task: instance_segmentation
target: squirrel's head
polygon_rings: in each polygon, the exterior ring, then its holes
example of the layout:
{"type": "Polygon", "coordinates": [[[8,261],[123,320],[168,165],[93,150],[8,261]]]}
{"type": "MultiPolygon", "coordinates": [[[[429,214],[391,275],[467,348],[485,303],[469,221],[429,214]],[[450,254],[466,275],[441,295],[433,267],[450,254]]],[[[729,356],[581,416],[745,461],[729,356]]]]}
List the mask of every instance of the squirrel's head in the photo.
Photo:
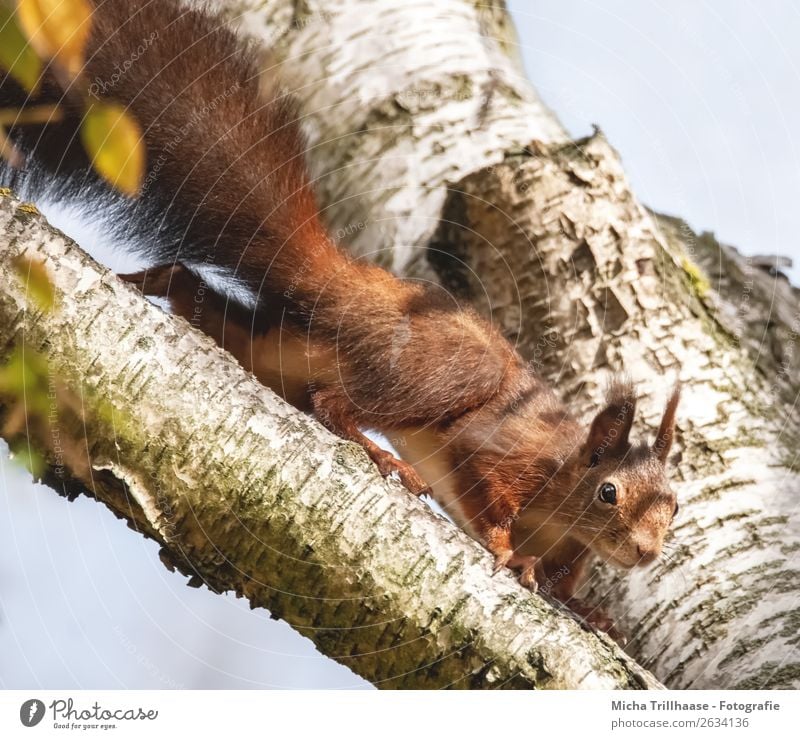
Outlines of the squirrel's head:
{"type": "Polygon", "coordinates": [[[649,564],[660,556],[665,537],[678,509],[675,493],[671,490],[667,476],[667,459],[674,436],[676,411],[680,395],[680,386],[676,384],[668,400],[654,443],[634,445],[629,441],[636,405],[636,394],[632,383],[626,379],[616,379],[609,386],[605,407],[593,418],[585,439],[568,463],[573,497],[579,498],[582,512],[572,534],[607,562],[626,568],[649,564]]]}

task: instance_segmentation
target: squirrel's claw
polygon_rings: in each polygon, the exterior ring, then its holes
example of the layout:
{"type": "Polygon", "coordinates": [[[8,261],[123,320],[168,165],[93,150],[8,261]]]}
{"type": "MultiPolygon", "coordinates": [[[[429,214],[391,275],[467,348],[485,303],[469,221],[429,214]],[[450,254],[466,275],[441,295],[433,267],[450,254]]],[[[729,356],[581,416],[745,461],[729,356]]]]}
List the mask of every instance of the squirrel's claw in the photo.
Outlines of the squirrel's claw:
{"type": "Polygon", "coordinates": [[[384,473],[384,477],[392,472],[397,472],[399,478],[403,485],[413,494],[417,496],[427,495],[432,496],[432,490],[411,465],[399,459],[393,458],[389,473],[384,473]]]}
{"type": "Polygon", "coordinates": [[[375,446],[374,448],[368,447],[366,450],[375,463],[381,475],[385,478],[396,472],[400,481],[411,493],[417,496],[426,495],[432,495],[432,490],[416,471],[412,465],[396,457],[389,452],[375,446]]]}
{"type": "Polygon", "coordinates": [[[536,593],[538,589],[538,581],[536,575],[536,566],[538,562],[538,558],[534,557],[529,557],[532,561],[528,564],[522,566],[519,581],[522,586],[536,593]]]}
{"type": "Polygon", "coordinates": [[[522,586],[534,592],[538,591],[538,585],[537,570],[540,566],[538,557],[531,555],[522,555],[514,554],[509,561],[507,566],[512,569],[520,571],[519,581],[522,586]]]}
{"type": "Polygon", "coordinates": [[[492,576],[494,576],[503,570],[507,568],[509,563],[514,555],[513,549],[505,549],[495,554],[494,568],[493,569],[492,576]]]}
{"type": "Polygon", "coordinates": [[[422,478],[418,474],[411,465],[401,462],[400,466],[397,470],[399,478],[405,487],[412,493],[418,497],[424,495],[433,496],[432,490],[422,478]]]}
{"type": "Polygon", "coordinates": [[[538,590],[538,584],[536,574],[536,569],[539,564],[539,558],[531,555],[519,555],[510,549],[505,549],[496,554],[493,572],[493,576],[503,569],[520,570],[519,581],[522,586],[534,592],[538,590]]]}

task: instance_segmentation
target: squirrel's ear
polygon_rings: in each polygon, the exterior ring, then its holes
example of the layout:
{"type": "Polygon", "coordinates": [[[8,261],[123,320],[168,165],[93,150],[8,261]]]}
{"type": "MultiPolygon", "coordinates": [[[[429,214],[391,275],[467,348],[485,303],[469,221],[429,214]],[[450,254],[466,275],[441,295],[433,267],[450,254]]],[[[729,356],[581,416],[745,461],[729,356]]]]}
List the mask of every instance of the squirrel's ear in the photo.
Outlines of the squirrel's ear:
{"type": "Polygon", "coordinates": [[[628,376],[614,378],[608,387],[605,407],[597,414],[592,422],[584,449],[588,466],[594,466],[604,454],[622,454],[629,446],[628,439],[634,418],[637,398],[633,384],[628,376]]]}
{"type": "Polygon", "coordinates": [[[680,382],[676,382],[671,395],[667,402],[661,422],[652,449],[654,453],[661,462],[665,465],[671,447],[673,442],[676,420],[676,411],[680,399],[681,389],[680,382]]]}

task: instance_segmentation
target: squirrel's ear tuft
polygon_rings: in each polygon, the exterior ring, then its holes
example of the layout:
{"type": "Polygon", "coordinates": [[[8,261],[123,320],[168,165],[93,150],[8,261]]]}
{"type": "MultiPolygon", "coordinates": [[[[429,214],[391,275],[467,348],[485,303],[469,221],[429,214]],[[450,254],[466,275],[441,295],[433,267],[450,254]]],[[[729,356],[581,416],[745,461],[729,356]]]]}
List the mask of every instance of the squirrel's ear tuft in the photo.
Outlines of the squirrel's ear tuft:
{"type": "Polygon", "coordinates": [[[655,454],[662,464],[666,464],[667,458],[674,439],[675,426],[676,422],[676,413],[681,393],[681,387],[680,382],[676,382],[665,408],[663,416],[652,449],[655,454]]]}
{"type": "Polygon", "coordinates": [[[618,376],[613,378],[607,389],[605,406],[593,419],[584,449],[588,466],[594,466],[604,454],[620,455],[629,449],[628,439],[634,418],[637,398],[632,380],[627,376],[618,376]]]}

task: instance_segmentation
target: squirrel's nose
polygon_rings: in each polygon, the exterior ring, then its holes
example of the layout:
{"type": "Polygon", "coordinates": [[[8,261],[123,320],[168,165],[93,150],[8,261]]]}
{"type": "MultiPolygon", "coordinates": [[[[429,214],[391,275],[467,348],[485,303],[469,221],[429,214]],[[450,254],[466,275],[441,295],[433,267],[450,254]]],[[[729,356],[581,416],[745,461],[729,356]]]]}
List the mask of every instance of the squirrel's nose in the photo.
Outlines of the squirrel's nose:
{"type": "Polygon", "coordinates": [[[657,558],[659,553],[656,548],[641,544],[637,544],[637,550],[640,560],[640,564],[649,564],[657,558]]]}

